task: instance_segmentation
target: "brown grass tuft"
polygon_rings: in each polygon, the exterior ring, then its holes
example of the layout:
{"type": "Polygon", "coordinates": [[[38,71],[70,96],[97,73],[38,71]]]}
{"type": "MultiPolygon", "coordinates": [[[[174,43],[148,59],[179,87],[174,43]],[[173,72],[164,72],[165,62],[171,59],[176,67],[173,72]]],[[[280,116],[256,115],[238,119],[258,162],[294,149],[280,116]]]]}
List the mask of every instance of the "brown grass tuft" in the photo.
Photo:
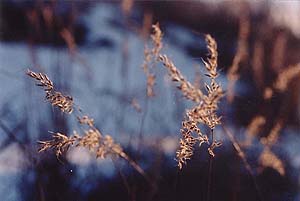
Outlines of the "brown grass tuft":
{"type": "Polygon", "coordinates": [[[41,73],[36,73],[32,71],[28,70],[26,74],[37,81],[37,86],[41,86],[44,90],[46,92],[46,96],[44,97],[53,105],[51,106],[55,106],[59,107],[62,112],[68,113],[72,113],[73,109],[73,99],[71,96],[63,95],[62,93],[55,90],[53,83],[45,74],[41,73]]]}
{"type": "Polygon", "coordinates": [[[47,76],[47,75],[40,73],[36,73],[32,71],[31,72],[28,68],[27,73],[27,75],[33,78],[38,81],[37,86],[41,86],[46,92],[48,92],[52,91],[54,87],[53,83],[47,76]]]}
{"type": "MultiPolygon", "coordinates": [[[[58,158],[66,152],[73,146],[78,147],[83,147],[87,148],[96,155],[97,158],[107,158],[108,156],[115,157],[120,157],[128,161],[131,166],[137,170],[140,174],[144,176],[147,181],[151,183],[151,182],[145,173],[137,163],[135,162],[125,153],[120,145],[114,142],[113,138],[109,135],[103,135],[94,125],[94,120],[86,115],[77,117],[78,123],[82,125],[87,125],[90,129],[84,131],[82,136],[75,132],[74,135],[68,136],[64,134],[58,132],[53,134],[51,140],[45,141],[39,141],[40,146],[39,151],[40,152],[46,151],[50,149],[54,149],[57,157],[58,158]]],[[[46,99],[54,106],[58,106],[63,112],[70,113],[73,111],[73,99],[69,96],[65,96],[55,90],[54,86],[51,80],[45,74],[32,72],[33,71],[28,70],[27,75],[28,75],[38,81],[37,85],[43,87],[46,94],[46,99]]],[[[82,112],[80,108],[78,112],[82,112]]]]}
{"type": "Polygon", "coordinates": [[[41,145],[39,152],[42,152],[51,149],[55,150],[56,156],[59,157],[69,150],[71,146],[88,148],[90,151],[96,153],[96,158],[107,158],[108,155],[125,157],[127,160],[127,155],[123,151],[120,145],[115,143],[112,137],[108,135],[103,136],[98,129],[90,129],[84,131],[84,135],[82,136],[75,132],[75,134],[70,136],[63,134],[59,133],[55,133],[52,135],[53,139],[48,141],[38,141],[41,145]]]}
{"type": "Polygon", "coordinates": [[[192,84],[185,79],[181,73],[169,58],[165,55],[160,55],[159,59],[168,70],[168,72],[173,81],[178,83],[179,84],[177,87],[183,94],[185,98],[186,98],[197,103],[199,103],[202,98],[203,98],[203,94],[201,90],[197,88],[194,87],[193,84],[192,84]]]}
{"type": "Polygon", "coordinates": [[[156,59],[157,59],[160,52],[163,46],[162,39],[163,35],[161,30],[159,26],[159,23],[157,23],[153,25],[152,24],[153,34],[151,34],[151,38],[153,42],[154,48],[152,50],[153,53],[156,59]]]}
{"type": "Polygon", "coordinates": [[[151,97],[155,96],[154,89],[153,90],[155,83],[155,76],[154,69],[156,64],[158,60],[158,56],[163,46],[162,39],[162,33],[159,26],[159,23],[152,25],[153,33],[152,32],[151,37],[152,45],[151,43],[152,48],[150,50],[147,45],[145,46],[144,55],[144,59],[143,70],[147,77],[147,97],[151,97]]]}
{"type": "Polygon", "coordinates": [[[74,145],[77,139],[77,136],[73,136],[69,137],[61,133],[54,133],[52,136],[53,139],[52,140],[44,141],[39,141],[39,143],[41,146],[38,151],[38,152],[42,152],[47,150],[50,149],[54,149],[57,157],[61,156],[64,153],[68,150],[70,146],[74,145]]]}
{"type": "Polygon", "coordinates": [[[191,100],[197,104],[195,107],[186,111],[186,117],[182,124],[181,133],[182,137],[180,140],[180,145],[179,149],[176,153],[176,158],[178,162],[178,166],[181,170],[183,166],[193,155],[193,147],[198,142],[200,147],[204,143],[211,144],[207,152],[213,157],[215,156],[214,151],[215,148],[221,146],[221,142],[214,140],[213,135],[213,131],[216,125],[221,124],[221,117],[217,117],[216,111],[218,108],[218,102],[223,95],[223,91],[220,85],[214,80],[218,77],[217,64],[217,59],[218,55],[216,42],[210,35],[206,35],[206,39],[209,56],[205,61],[203,60],[206,69],[208,73],[206,74],[210,79],[210,85],[206,84],[207,95],[188,81],[185,78],[169,58],[165,55],[160,55],[159,59],[167,69],[169,75],[174,82],[178,83],[177,87],[183,94],[186,99],[191,100]],[[207,126],[211,129],[211,134],[212,138],[210,142],[207,136],[201,132],[197,125],[201,123],[207,126]]]}
{"type": "Polygon", "coordinates": [[[178,162],[178,166],[181,170],[183,166],[183,164],[186,164],[187,160],[191,159],[192,154],[193,156],[194,145],[198,142],[200,147],[203,143],[205,143],[209,144],[209,141],[207,135],[203,135],[197,125],[195,121],[191,120],[184,120],[182,123],[182,127],[180,131],[182,136],[180,140],[180,146],[176,153],[176,157],[178,162]]]}

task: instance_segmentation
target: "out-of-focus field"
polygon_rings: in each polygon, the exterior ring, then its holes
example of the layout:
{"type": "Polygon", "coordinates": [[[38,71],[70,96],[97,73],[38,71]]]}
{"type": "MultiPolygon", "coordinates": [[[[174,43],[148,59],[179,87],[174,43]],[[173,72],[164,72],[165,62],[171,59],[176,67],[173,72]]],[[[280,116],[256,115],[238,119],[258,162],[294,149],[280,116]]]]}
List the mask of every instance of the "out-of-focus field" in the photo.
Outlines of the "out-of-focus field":
{"type": "MultiPolygon", "coordinates": [[[[300,200],[300,46],[300,3],[296,1],[253,2],[249,1],[226,1],[211,3],[207,1],[142,1],[125,0],[111,2],[105,1],[0,1],[0,199],[6,201],[130,200],[158,200],[263,201],[295,201],[300,200]],[[222,116],[221,123],[214,128],[214,138],[223,145],[215,148],[212,166],[207,144],[193,146],[193,155],[181,169],[177,168],[176,154],[182,134],[181,129],[187,109],[193,108],[196,104],[186,98],[173,82],[162,62],[158,60],[148,63],[151,67],[149,75],[143,67],[147,61],[144,47],[151,49],[153,32],[152,25],[158,22],[162,32],[162,47],[160,54],[167,55],[189,82],[202,91],[206,91],[204,83],[210,83],[203,61],[210,57],[204,35],[209,34],[216,40],[218,49],[218,76],[215,81],[221,85],[225,93],[218,106],[217,115],[222,116]],[[53,139],[52,134],[58,132],[72,136],[74,131],[83,133],[85,128],[80,127],[76,118],[81,112],[94,119],[94,125],[105,135],[109,134],[123,149],[124,153],[141,168],[145,175],[141,174],[126,158],[116,157],[97,158],[85,148],[73,146],[58,158],[51,149],[38,154],[39,142],[53,139]],[[28,69],[46,74],[53,82],[57,91],[73,96],[74,110],[70,116],[50,104],[43,92],[26,74],[28,69]],[[149,96],[149,86],[155,94],[149,96]]],[[[204,125],[198,125],[201,131],[211,139],[210,129],[204,125]]]]}

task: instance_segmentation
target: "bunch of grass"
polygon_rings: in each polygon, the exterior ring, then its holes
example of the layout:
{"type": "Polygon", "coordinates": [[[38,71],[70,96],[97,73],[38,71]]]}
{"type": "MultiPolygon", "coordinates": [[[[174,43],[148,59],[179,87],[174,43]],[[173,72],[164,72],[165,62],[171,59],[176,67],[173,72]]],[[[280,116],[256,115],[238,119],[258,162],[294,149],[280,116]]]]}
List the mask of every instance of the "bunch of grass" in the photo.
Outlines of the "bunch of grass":
{"type": "Polygon", "coordinates": [[[159,23],[155,23],[157,24],[152,25],[153,32],[151,35],[151,39],[152,43],[150,49],[146,44],[144,52],[144,59],[143,68],[145,75],[146,73],[147,81],[147,97],[151,97],[155,96],[154,90],[155,80],[155,76],[154,69],[156,64],[158,60],[158,57],[163,45],[162,40],[162,33],[159,27],[159,23]]]}
{"type": "MultiPolygon", "coordinates": [[[[43,141],[39,141],[40,146],[39,151],[40,152],[46,151],[50,149],[54,150],[57,157],[58,158],[68,151],[72,147],[84,147],[88,149],[94,154],[95,152],[96,158],[119,157],[124,159],[129,162],[132,167],[134,168],[149,181],[150,181],[145,173],[140,166],[127,155],[123,150],[120,144],[114,142],[114,139],[109,135],[103,135],[100,130],[96,128],[94,124],[94,120],[86,115],[81,116],[76,116],[79,124],[88,126],[88,129],[85,129],[83,134],[81,135],[75,131],[74,134],[69,136],[65,134],[57,132],[52,134],[52,140],[43,141]]],[[[38,82],[37,85],[42,87],[46,93],[46,98],[53,106],[57,106],[64,112],[68,113],[72,113],[73,109],[73,100],[70,96],[66,96],[62,95],[62,93],[55,90],[53,83],[46,74],[40,73],[36,73],[32,71],[28,70],[27,75],[33,78],[38,82]]],[[[82,112],[80,108],[78,112],[82,112]]]]}
{"type": "Polygon", "coordinates": [[[187,81],[178,69],[169,58],[165,55],[160,55],[159,59],[164,65],[167,68],[169,76],[171,77],[174,82],[178,83],[178,84],[177,88],[182,92],[184,97],[187,99],[192,101],[198,103],[202,100],[204,95],[203,95],[202,91],[198,88],[194,87],[195,86],[188,81],[187,81]]]}
{"type": "Polygon", "coordinates": [[[54,106],[57,106],[62,112],[70,114],[73,110],[73,99],[71,96],[65,95],[60,92],[56,91],[55,86],[54,88],[53,82],[49,79],[47,75],[42,73],[36,73],[32,71],[28,70],[26,74],[37,81],[37,86],[41,86],[44,90],[46,94],[45,99],[51,103],[53,107],[54,106]]]}
{"type": "Polygon", "coordinates": [[[38,151],[41,152],[45,151],[49,149],[55,149],[56,156],[58,157],[60,156],[68,150],[70,146],[74,145],[77,139],[77,136],[73,136],[69,137],[64,134],[57,132],[58,133],[54,133],[52,136],[53,139],[48,141],[39,141],[39,142],[41,146],[38,151]]]}
{"type": "Polygon", "coordinates": [[[192,157],[194,150],[194,145],[198,142],[200,147],[204,143],[210,144],[207,152],[213,157],[215,156],[214,151],[215,148],[221,146],[221,142],[214,140],[213,135],[213,131],[217,125],[221,124],[221,118],[216,113],[218,106],[218,102],[223,95],[223,91],[220,85],[215,81],[218,76],[217,65],[217,59],[218,55],[216,42],[210,35],[206,35],[207,48],[210,56],[203,62],[208,73],[206,74],[210,79],[210,83],[205,85],[208,93],[206,94],[185,79],[184,77],[178,69],[166,55],[159,55],[160,60],[167,69],[170,76],[174,82],[178,83],[177,87],[183,94],[185,98],[196,103],[194,107],[186,111],[186,116],[182,123],[180,145],[179,149],[176,153],[176,158],[178,162],[178,166],[181,170],[183,166],[192,157]],[[207,136],[200,131],[198,124],[203,124],[207,126],[211,129],[211,134],[212,138],[210,141],[207,136]]]}
{"type": "Polygon", "coordinates": [[[94,128],[89,129],[84,131],[84,133],[81,137],[76,131],[75,134],[70,136],[60,133],[55,133],[52,135],[53,139],[46,141],[39,141],[40,145],[39,152],[45,151],[52,148],[55,152],[58,158],[67,152],[71,146],[79,147],[84,147],[88,149],[93,153],[95,153],[97,158],[102,158],[102,159],[106,158],[110,155],[116,157],[120,156],[126,159],[128,158],[120,145],[114,142],[113,138],[109,135],[102,135],[99,130],[94,128]]]}

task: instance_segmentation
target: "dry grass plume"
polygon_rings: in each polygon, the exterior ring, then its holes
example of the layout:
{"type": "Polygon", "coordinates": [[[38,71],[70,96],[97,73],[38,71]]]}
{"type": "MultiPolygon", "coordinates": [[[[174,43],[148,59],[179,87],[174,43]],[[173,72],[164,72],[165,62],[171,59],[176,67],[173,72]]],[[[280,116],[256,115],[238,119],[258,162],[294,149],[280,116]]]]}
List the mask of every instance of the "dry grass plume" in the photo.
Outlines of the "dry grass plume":
{"type": "MultiPolygon", "coordinates": [[[[40,146],[39,151],[40,152],[46,151],[50,149],[54,150],[57,157],[58,158],[64,154],[68,151],[70,147],[83,147],[87,148],[91,152],[95,154],[96,158],[120,157],[128,161],[130,165],[146,178],[146,180],[150,182],[147,176],[140,166],[127,155],[123,150],[120,144],[116,143],[113,138],[109,135],[104,135],[99,131],[94,124],[94,120],[86,115],[81,116],[76,116],[79,124],[88,126],[88,129],[84,129],[83,133],[80,134],[75,131],[74,130],[74,134],[69,136],[65,134],[57,132],[52,134],[52,140],[43,141],[39,141],[40,146]]],[[[73,100],[70,96],[66,96],[62,95],[62,93],[55,90],[53,82],[49,79],[47,75],[42,73],[36,73],[32,71],[28,70],[26,74],[37,81],[37,85],[42,87],[46,93],[46,98],[52,105],[60,108],[63,112],[68,113],[72,113],[73,109],[73,100]]],[[[80,108],[78,112],[82,112],[80,108]]]]}
{"type": "Polygon", "coordinates": [[[198,88],[189,82],[181,73],[171,60],[165,55],[160,55],[159,59],[167,69],[169,75],[174,82],[178,83],[177,87],[182,93],[185,98],[194,102],[196,104],[193,108],[186,110],[186,116],[182,123],[181,133],[180,146],[176,154],[176,158],[178,162],[178,167],[182,170],[183,165],[187,163],[187,160],[191,159],[194,151],[194,146],[197,142],[200,146],[204,143],[209,144],[208,152],[211,156],[215,157],[214,150],[215,148],[221,146],[221,142],[214,140],[213,131],[218,124],[221,124],[221,118],[216,113],[218,106],[218,102],[223,95],[223,91],[220,85],[215,81],[218,76],[217,63],[218,54],[216,41],[209,35],[205,37],[209,53],[209,57],[205,60],[203,60],[207,72],[206,76],[210,77],[210,84],[205,84],[207,92],[203,92],[198,88]],[[202,133],[197,124],[203,124],[207,126],[211,129],[211,140],[209,140],[208,135],[202,133]]]}

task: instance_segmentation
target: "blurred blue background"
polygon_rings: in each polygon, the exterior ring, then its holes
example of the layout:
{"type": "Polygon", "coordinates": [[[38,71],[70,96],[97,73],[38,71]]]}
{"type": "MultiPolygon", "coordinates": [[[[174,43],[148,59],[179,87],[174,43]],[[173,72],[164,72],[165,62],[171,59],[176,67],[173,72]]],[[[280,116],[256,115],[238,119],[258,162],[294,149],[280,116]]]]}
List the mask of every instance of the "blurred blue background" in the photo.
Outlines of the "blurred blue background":
{"type": "Polygon", "coordinates": [[[240,18],[243,12],[247,13],[250,23],[249,54],[240,71],[240,77],[235,87],[235,101],[230,104],[223,99],[220,112],[227,127],[231,129],[238,140],[243,141],[249,123],[256,114],[263,111],[269,119],[267,125],[255,139],[252,145],[244,149],[250,165],[253,169],[254,175],[250,176],[221,127],[216,129],[217,139],[223,141],[223,146],[216,150],[213,181],[213,200],[279,200],[300,200],[300,138],[299,134],[300,118],[300,76],[294,80],[286,94],[275,94],[266,108],[262,95],[263,87],[258,84],[257,79],[251,69],[257,40],[265,49],[262,63],[264,86],[269,86],[283,68],[300,62],[300,43],[299,2],[237,2],[179,1],[174,2],[125,0],[121,1],[1,1],[0,80],[0,200],[6,201],[37,200],[41,201],[94,200],[204,200],[206,194],[208,161],[207,147],[196,148],[195,154],[190,163],[181,172],[176,168],[175,153],[179,143],[181,122],[186,109],[191,107],[192,103],[185,100],[168,77],[166,70],[160,63],[155,66],[156,82],[154,89],[156,95],[150,99],[146,94],[146,76],[143,71],[144,50],[151,32],[151,24],[159,21],[164,35],[162,52],[168,55],[184,75],[193,83],[200,77],[202,82],[206,80],[202,59],[208,55],[203,34],[210,33],[218,41],[220,75],[218,80],[226,91],[228,84],[226,75],[236,53],[240,18]],[[51,139],[51,132],[60,132],[72,134],[74,130],[79,130],[75,116],[63,114],[45,101],[43,92],[26,75],[27,69],[46,73],[54,83],[58,89],[73,96],[75,103],[94,119],[97,126],[104,134],[110,134],[145,171],[153,181],[155,188],[151,187],[125,160],[97,159],[86,150],[81,148],[72,148],[61,160],[57,160],[54,153],[48,152],[39,154],[37,141],[51,139]],[[258,140],[266,136],[274,124],[279,106],[285,104],[286,97],[291,97],[288,103],[292,106],[286,108],[286,123],[280,134],[280,140],[272,149],[285,165],[285,175],[281,175],[274,169],[261,166],[258,159],[264,147],[258,140]],[[280,64],[274,64],[274,44],[283,34],[285,42],[283,57],[280,64]],[[253,179],[258,183],[256,188],[253,179]]]}

